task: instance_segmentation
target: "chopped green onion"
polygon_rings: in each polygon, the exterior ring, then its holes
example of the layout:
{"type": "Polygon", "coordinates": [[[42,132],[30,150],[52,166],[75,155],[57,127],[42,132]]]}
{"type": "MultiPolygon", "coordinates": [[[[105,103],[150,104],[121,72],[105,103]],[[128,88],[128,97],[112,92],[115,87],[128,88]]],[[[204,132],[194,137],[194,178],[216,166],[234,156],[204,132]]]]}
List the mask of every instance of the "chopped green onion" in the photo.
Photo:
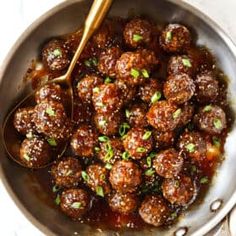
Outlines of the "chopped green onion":
{"type": "Polygon", "coordinates": [[[59,205],[61,201],[60,196],[58,193],[57,196],[55,200],[56,205],[59,205]]]}
{"type": "Polygon", "coordinates": [[[208,177],[206,175],[205,177],[203,177],[200,179],[200,183],[203,184],[207,184],[209,181],[208,177]]]}
{"type": "Polygon", "coordinates": [[[106,77],[105,81],[103,82],[106,84],[108,84],[112,82],[111,78],[110,77],[106,77]]]}
{"type": "Polygon", "coordinates": [[[212,105],[208,105],[206,106],[205,106],[203,110],[204,112],[208,112],[212,110],[212,105]]]}
{"type": "Polygon", "coordinates": [[[147,166],[150,168],[152,165],[152,158],[149,156],[148,155],[146,162],[147,162],[147,166]]]}
{"type": "Polygon", "coordinates": [[[73,202],[71,205],[71,207],[75,209],[79,209],[81,206],[82,205],[81,202],[73,202]]]}
{"type": "Polygon", "coordinates": [[[109,137],[105,136],[102,136],[98,137],[98,140],[101,142],[108,142],[109,141],[109,137]]]}
{"type": "Polygon", "coordinates": [[[99,65],[98,64],[98,59],[95,57],[94,57],[90,59],[91,63],[95,66],[99,65]]]}
{"type": "Polygon", "coordinates": [[[213,145],[219,148],[221,145],[220,139],[214,136],[212,139],[213,143],[213,145]]]}
{"type": "Polygon", "coordinates": [[[29,155],[25,153],[23,156],[24,159],[29,162],[30,160],[30,156],[29,155]]]}
{"type": "Polygon", "coordinates": [[[191,66],[192,68],[192,65],[190,61],[190,59],[184,58],[183,60],[182,58],[183,65],[190,68],[191,66]]]}
{"type": "Polygon", "coordinates": [[[91,67],[93,64],[93,66],[97,66],[98,62],[97,58],[93,57],[94,58],[89,58],[89,59],[84,61],[84,63],[87,67],[91,67]]]}
{"type": "Polygon", "coordinates": [[[91,67],[91,61],[89,60],[85,60],[84,63],[87,67],[91,67]]]}
{"type": "Polygon", "coordinates": [[[216,129],[221,129],[222,127],[222,123],[220,119],[214,119],[213,123],[216,129]]]}
{"type": "Polygon", "coordinates": [[[121,137],[125,135],[128,129],[130,129],[130,127],[128,123],[124,123],[120,125],[119,129],[119,133],[121,137]]]}
{"type": "Polygon", "coordinates": [[[143,153],[146,152],[146,148],[142,147],[139,147],[135,150],[139,153],[143,153]]]}
{"type": "Polygon", "coordinates": [[[195,151],[195,144],[191,143],[190,143],[186,145],[185,144],[185,149],[186,147],[187,151],[191,153],[195,151]]]}
{"type": "Polygon", "coordinates": [[[93,87],[93,92],[95,93],[99,93],[100,90],[99,87],[95,87],[94,89],[93,87]]]}
{"type": "Polygon", "coordinates": [[[145,172],[146,177],[147,176],[151,176],[154,175],[155,171],[155,169],[154,171],[151,167],[149,170],[148,168],[145,172]]]}
{"type": "Polygon", "coordinates": [[[106,163],[105,168],[109,170],[113,169],[112,168],[112,164],[108,163],[106,163]]]}
{"type": "Polygon", "coordinates": [[[99,196],[104,197],[104,192],[102,187],[101,186],[97,186],[96,189],[96,194],[99,196]]]}
{"type": "Polygon", "coordinates": [[[173,118],[176,119],[180,116],[182,111],[181,108],[177,109],[173,114],[173,118]]]}
{"type": "Polygon", "coordinates": [[[104,103],[100,102],[96,102],[96,106],[100,107],[104,107],[105,106],[104,103]]]}
{"type": "Polygon", "coordinates": [[[172,32],[170,31],[169,30],[166,34],[166,41],[168,41],[168,42],[172,40],[172,32]]]}
{"type": "Polygon", "coordinates": [[[65,176],[69,176],[73,174],[73,171],[72,170],[68,170],[65,174],[65,176]]]}
{"type": "Polygon", "coordinates": [[[138,34],[133,34],[133,39],[136,43],[137,42],[143,39],[143,36],[142,36],[138,34]]]}
{"type": "Polygon", "coordinates": [[[131,116],[131,112],[127,109],[125,111],[126,118],[129,118],[131,116]]]}
{"type": "Polygon", "coordinates": [[[52,190],[54,193],[59,191],[60,189],[60,187],[56,185],[54,185],[52,189],[52,190]]]}
{"type": "Polygon", "coordinates": [[[106,154],[104,158],[105,163],[106,162],[109,162],[114,155],[113,149],[112,148],[110,144],[108,143],[107,142],[105,147],[106,151],[106,154]]]}
{"type": "Polygon", "coordinates": [[[57,146],[57,143],[55,139],[53,138],[48,138],[47,141],[49,144],[49,145],[54,147],[57,146]]]}
{"type": "Polygon", "coordinates": [[[100,150],[100,148],[99,147],[95,147],[94,149],[97,154],[100,150]]]}
{"type": "Polygon", "coordinates": [[[147,70],[146,69],[142,69],[141,71],[143,76],[145,77],[143,78],[149,78],[149,74],[147,70]]]}
{"type": "Polygon", "coordinates": [[[107,177],[103,174],[100,175],[100,180],[105,180],[106,178],[107,177]]]}
{"type": "Polygon", "coordinates": [[[124,160],[128,160],[130,156],[128,152],[126,151],[122,153],[122,159],[124,160]]]}
{"type": "Polygon", "coordinates": [[[50,116],[55,116],[56,115],[54,109],[53,111],[52,107],[48,107],[46,110],[46,113],[50,116]]]}
{"type": "Polygon", "coordinates": [[[161,94],[158,90],[157,92],[155,92],[153,96],[151,98],[151,103],[153,104],[160,100],[161,96],[161,94]]]}
{"type": "Polygon", "coordinates": [[[98,124],[100,127],[104,127],[107,123],[107,122],[104,118],[102,121],[101,119],[98,123],[98,124]]]}
{"type": "Polygon", "coordinates": [[[140,72],[137,70],[132,68],[130,74],[136,79],[140,76],[140,72]]]}
{"type": "Polygon", "coordinates": [[[156,152],[152,152],[148,155],[152,158],[155,157],[157,153],[156,152]]]}
{"type": "Polygon", "coordinates": [[[147,140],[151,137],[152,133],[151,131],[146,131],[142,138],[143,140],[147,140]]]}
{"type": "Polygon", "coordinates": [[[125,135],[121,137],[121,141],[122,140],[126,139],[127,135],[126,133],[125,135]]]}
{"type": "Polygon", "coordinates": [[[81,172],[82,177],[86,183],[87,181],[88,183],[89,178],[88,174],[84,171],[81,172]]]}
{"type": "Polygon", "coordinates": [[[175,185],[174,183],[175,187],[179,188],[178,187],[180,186],[180,182],[177,180],[175,180],[175,185]]]}
{"type": "Polygon", "coordinates": [[[58,49],[56,49],[52,52],[55,57],[58,57],[62,55],[62,51],[61,50],[57,48],[58,49]]]}

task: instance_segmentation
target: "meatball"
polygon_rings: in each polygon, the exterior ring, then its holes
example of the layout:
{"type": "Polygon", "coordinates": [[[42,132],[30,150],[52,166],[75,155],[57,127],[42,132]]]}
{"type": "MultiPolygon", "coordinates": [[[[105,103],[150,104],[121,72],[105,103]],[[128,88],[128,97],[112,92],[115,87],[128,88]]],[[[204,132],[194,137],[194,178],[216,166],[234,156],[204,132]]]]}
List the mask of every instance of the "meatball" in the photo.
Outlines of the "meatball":
{"type": "Polygon", "coordinates": [[[113,193],[108,199],[108,203],[113,212],[117,212],[123,214],[128,214],[133,212],[136,210],[138,202],[138,199],[136,195],[131,193],[123,193],[115,192],[117,193],[113,193]]]}
{"type": "Polygon", "coordinates": [[[78,82],[77,87],[77,91],[79,96],[83,102],[87,103],[91,103],[92,101],[92,99],[93,89],[102,84],[103,84],[103,79],[97,75],[91,74],[92,75],[87,75],[78,82]]]}
{"type": "Polygon", "coordinates": [[[194,116],[194,121],[198,128],[203,131],[210,134],[219,134],[221,133],[223,129],[225,129],[227,124],[226,119],[226,115],[224,111],[219,106],[215,105],[208,105],[204,107],[202,107],[200,108],[198,113],[194,116]]]}
{"type": "Polygon", "coordinates": [[[160,152],[156,155],[153,161],[153,165],[156,171],[156,173],[165,178],[172,178],[178,175],[180,172],[183,166],[184,160],[180,153],[175,150],[174,148],[170,148],[160,152]]]}
{"type": "Polygon", "coordinates": [[[99,113],[95,114],[94,119],[96,126],[99,132],[105,135],[109,135],[108,136],[117,134],[119,130],[119,128],[122,122],[123,118],[123,116],[121,112],[117,112],[109,114],[105,113],[99,113]]]}
{"type": "Polygon", "coordinates": [[[164,85],[164,89],[163,90],[165,98],[172,103],[178,104],[182,104],[186,102],[191,99],[195,92],[195,85],[193,80],[186,74],[179,74],[177,75],[170,75],[164,85]]]}
{"type": "Polygon", "coordinates": [[[189,204],[194,200],[195,188],[194,184],[190,177],[183,175],[170,179],[165,179],[162,184],[163,196],[172,204],[180,205],[181,206],[185,206],[189,204]]]}
{"type": "Polygon", "coordinates": [[[165,224],[167,221],[170,215],[170,211],[166,203],[162,197],[157,195],[158,196],[151,195],[147,195],[149,196],[146,196],[142,203],[140,208],[139,209],[139,213],[142,219],[147,223],[153,225],[157,227],[165,224]]]}
{"type": "Polygon", "coordinates": [[[110,185],[108,181],[108,170],[104,167],[98,164],[94,164],[87,167],[86,172],[88,177],[86,181],[87,185],[92,189],[92,191],[96,192],[96,194],[102,197],[107,194],[110,193],[111,190],[110,185]]]}
{"type": "Polygon", "coordinates": [[[65,158],[54,165],[51,169],[51,174],[53,177],[56,185],[62,187],[69,188],[77,185],[81,178],[81,167],[80,162],[76,159],[71,157],[67,157],[65,158]]]}
{"type": "Polygon", "coordinates": [[[120,99],[121,95],[121,91],[117,85],[113,83],[109,83],[111,84],[104,84],[97,87],[96,89],[97,90],[93,89],[93,94],[92,98],[94,107],[97,112],[100,113],[109,113],[116,112],[120,110],[123,104],[122,100],[120,99]]]}
{"type": "Polygon", "coordinates": [[[115,77],[116,75],[115,66],[117,61],[120,57],[122,53],[121,49],[118,47],[112,47],[107,49],[100,54],[98,65],[98,69],[101,73],[111,77],[115,77]]]}
{"type": "Polygon", "coordinates": [[[36,126],[36,130],[40,133],[41,133],[51,138],[53,138],[59,140],[65,140],[69,138],[71,134],[72,129],[72,125],[70,120],[67,118],[64,107],[63,107],[62,103],[57,102],[53,101],[44,101],[41,103],[36,105],[35,107],[35,111],[33,115],[33,120],[36,126]]]}
{"type": "Polygon", "coordinates": [[[212,72],[205,72],[198,75],[197,74],[196,83],[196,97],[198,102],[201,103],[205,103],[214,102],[219,94],[219,85],[218,81],[214,78],[214,76],[212,72]]]}
{"type": "Polygon", "coordinates": [[[180,55],[182,56],[172,56],[169,61],[167,66],[167,70],[169,75],[182,74],[187,74],[192,77],[195,71],[195,67],[194,62],[189,56],[185,55],[180,55]]]}
{"type": "Polygon", "coordinates": [[[82,157],[89,157],[93,156],[94,152],[94,149],[98,141],[98,135],[95,131],[90,125],[82,124],[75,132],[72,136],[70,143],[71,148],[74,154],[79,156],[82,157]]]}
{"type": "Polygon", "coordinates": [[[126,112],[126,117],[129,123],[132,127],[144,127],[148,126],[147,119],[146,120],[147,106],[143,103],[138,103],[131,106],[131,107],[126,109],[125,114],[126,112]]]}
{"type": "Polygon", "coordinates": [[[36,132],[36,128],[34,123],[33,120],[34,108],[32,107],[28,107],[26,108],[20,108],[16,111],[14,115],[14,119],[13,123],[16,130],[23,135],[31,134],[36,132]]]}
{"type": "Polygon", "coordinates": [[[51,71],[59,71],[63,70],[67,68],[70,62],[69,56],[67,51],[66,51],[63,46],[64,42],[65,41],[54,39],[50,41],[44,46],[44,47],[42,51],[42,60],[44,65],[48,67],[51,71]]]}
{"type": "Polygon", "coordinates": [[[185,26],[178,24],[170,24],[166,26],[166,27],[162,32],[160,38],[160,44],[163,50],[167,52],[174,53],[178,53],[187,52],[185,51],[189,48],[191,41],[191,35],[189,31],[185,26]]]}
{"type": "Polygon", "coordinates": [[[177,145],[179,149],[183,151],[190,157],[197,161],[205,157],[207,149],[206,141],[202,135],[198,132],[194,131],[195,132],[184,132],[180,137],[177,145]]]}
{"type": "Polygon", "coordinates": [[[164,132],[160,132],[155,130],[153,133],[153,136],[155,141],[155,145],[157,149],[161,149],[166,148],[172,146],[173,146],[175,139],[175,133],[172,131],[164,132]]]}
{"type": "Polygon", "coordinates": [[[176,106],[173,104],[168,103],[170,102],[164,101],[160,101],[152,105],[147,114],[148,123],[159,131],[162,132],[171,131],[175,129],[178,124],[179,123],[181,110],[176,106]]]}
{"type": "Polygon", "coordinates": [[[128,161],[122,160],[120,161],[116,161],[112,168],[110,172],[109,180],[113,188],[114,189],[119,192],[124,193],[131,193],[135,192],[141,183],[142,181],[142,174],[141,170],[138,166],[138,165],[131,161],[128,161]]]}
{"type": "Polygon", "coordinates": [[[152,26],[147,20],[141,19],[135,18],[137,19],[133,19],[126,24],[123,34],[124,39],[126,44],[131,47],[136,48],[141,45],[147,45],[151,42],[152,36],[152,26]]]}
{"type": "Polygon", "coordinates": [[[155,79],[151,79],[144,84],[144,85],[139,87],[139,95],[142,100],[147,103],[154,103],[160,99],[161,98],[162,84],[158,81],[155,79]]]}
{"type": "Polygon", "coordinates": [[[34,137],[30,139],[26,138],[21,144],[20,151],[20,159],[22,163],[26,166],[30,168],[38,168],[43,167],[48,164],[51,160],[52,158],[52,154],[49,143],[42,138],[34,137]]]}
{"type": "Polygon", "coordinates": [[[60,207],[63,212],[70,217],[74,219],[78,219],[82,217],[89,209],[90,201],[89,195],[85,190],[81,189],[68,189],[63,192],[60,199],[60,207]]]}
{"type": "Polygon", "coordinates": [[[146,80],[150,77],[150,73],[154,66],[158,64],[158,61],[155,55],[152,51],[146,49],[142,49],[134,52],[127,52],[123,53],[119,59],[117,60],[116,67],[116,74],[118,78],[125,81],[130,85],[132,86],[144,84],[146,80]]]}
{"type": "Polygon", "coordinates": [[[137,89],[137,87],[135,86],[130,86],[127,82],[120,79],[116,79],[115,82],[116,85],[118,86],[122,93],[121,94],[121,98],[119,99],[123,100],[124,105],[128,104],[133,100],[134,100],[136,95],[137,89]]]}
{"type": "Polygon", "coordinates": [[[153,145],[152,132],[148,130],[142,128],[136,127],[138,128],[132,128],[127,134],[124,140],[123,141],[124,147],[125,149],[133,159],[140,159],[148,155],[148,154],[152,149],[153,145]]]}
{"type": "Polygon", "coordinates": [[[103,161],[103,162],[108,163],[114,164],[116,160],[118,160],[122,158],[122,153],[124,152],[124,148],[123,144],[121,140],[117,138],[113,138],[108,141],[110,142],[104,142],[100,143],[100,149],[98,154],[98,158],[103,161]]]}
{"type": "Polygon", "coordinates": [[[180,118],[179,122],[177,126],[179,128],[183,126],[184,126],[190,122],[194,114],[194,106],[190,104],[187,103],[185,104],[179,108],[180,114],[180,118]]]}

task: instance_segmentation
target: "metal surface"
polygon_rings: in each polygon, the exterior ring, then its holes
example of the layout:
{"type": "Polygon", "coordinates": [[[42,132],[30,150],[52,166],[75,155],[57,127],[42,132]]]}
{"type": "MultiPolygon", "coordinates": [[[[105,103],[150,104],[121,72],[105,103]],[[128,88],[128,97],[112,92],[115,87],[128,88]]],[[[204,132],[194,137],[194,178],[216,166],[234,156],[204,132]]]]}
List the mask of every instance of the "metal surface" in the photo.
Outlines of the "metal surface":
{"type": "MultiPolygon", "coordinates": [[[[22,78],[32,58],[35,58],[39,51],[41,45],[45,40],[53,36],[64,34],[76,30],[79,24],[82,25],[91,1],[87,0],[82,1],[78,0],[64,2],[47,13],[34,23],[23,35],[14,46],[6,59],[1,73],[0,92],[0,120],[1,124],[10,107],[28,90],[22,82],[22,78]]],[[[229,78],[229,95],[232,102],[232,108],[236,111],[235,99],[232,95],[236,89],[236,49],[231,41],[219,27],[206,16],[189,5],[181,1],[169,0],[115,0],[109,15],[120,16],[126,16],[132,14],[143,14],[149,16],[160,23],[175,22],[180,22],[194,28],[198,36],[197,43],[207,45],[212,51],[217,58],[220,67],[224,69],[229,78]]],[[[16,165],[4,154],[4,151],[1,140],[0,149],[1,177],[7,189],[18,206],[35,225],[47,235],[73,235],[75,231],[79,235],[111,235],[115,232],[101,232],[89,226],[73,222],[61,213],[60,211],[45,203],[47,195],[38,183],[30,177],[29,173],[22,168],[16,165]]],[[[205,234],[224,218],[236,202],[236,167],[235,162],[236,150],[235,146],[236,130],[235,126],[227,139],[226,146],[226,157],[217,174],[210,189],[201,205],[194,205],[178,223],[168,230],[162,230],[158,229],[151,231],[144,231],[140,232],[126,231],[120,234],[129,235],[171,235],[180,227],[188,227],[188,235],[201,236],[205,234]],[[216,212],[210,211],[210,204],[217,199],[222,199],[223,203],[220,209],[216,212]]]]}

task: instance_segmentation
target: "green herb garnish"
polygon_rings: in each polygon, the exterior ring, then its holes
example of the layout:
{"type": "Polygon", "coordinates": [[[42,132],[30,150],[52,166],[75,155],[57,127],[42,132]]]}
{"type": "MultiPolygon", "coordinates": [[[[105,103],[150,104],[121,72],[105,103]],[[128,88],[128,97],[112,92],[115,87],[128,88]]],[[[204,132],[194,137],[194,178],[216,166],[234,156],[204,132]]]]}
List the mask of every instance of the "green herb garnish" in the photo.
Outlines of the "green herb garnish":
{"type": "Polygon", "coordinates": [[[214,136],[213,135],[212,141],[214,146],[218,147],[218,149],[221,145],[220,139],[214,136]]]}
{"type": "Polygon", "coordinates": [[[208,177],[206,175],[205,177],[203,177],[200,179],[200,183],[203,184],[207,184],[209,181],[208,177]]]}
{"type": "Polygon", "coordinates": [[[220,119],[214,119],[213,123],[215,128],[217,129],[221,129],[222,127],[222,123],[220,119]]]}
{"type": "Polygon", "coordinates": [[[53,111],[52,107],[48,107],[47,109],[46,107],[46,113],[50,116],[55,116],[56,114],[54,110],[53,111]]]}
{"type": "Polygon", "coordinates": [[[160,100],[161,96],[161,94],[158,90],[157,92],[155,92],[153,96],[151,98],[151,103],[153,104],[160,100]]]}
{"type": "Polygon", "coordinates": [[[60,196],[58,193],[55,200],[56,205],[59,205],[61,201],[60,196]]]}
{"type": "Polygon", "coordinates": [[[130,125],[128,123],[124,123],[120,125],[119,129],[119,133],[122,138],[126,133],[129,128],[130,130],[130,125]]]}
{"type": "Polygon", "coordinates": [[[152,133],[151,131],[146,131],[144,135],[142,137],[143,140],[147,140],[151,137],[152,133]]]}
{"type": "Polygon", "coordinates": [[[82,202],[74,202],[71,204],[71,208],[78,209],[80,208],[82,204],[80,203],[82,202]]]}
{"type": "Polygon", "coordinates": [[[98,140],[101,142],[108,142],[109,141],[109,137],[105,136],[102,136],[98,137],[98,140]]]}
{"type": "Polygon", "coordinates": [[[110,77],[106,77],[106,79],[104,81],[105,84],[108,84],[112,82],[111,78],[110,77]]]}
{"type": "Polygon", "coordinates": [[[57,146],[57,143],[55,139],[53,138],[48,138],[47,141],[49,144],[49,145],[54,147],[57,146]]]}
{"type": "Polygon", "coordinates": [[[190,61],[190,59],[184,58],[183,60],[182,58],[183,65],[190,68],[191,66],[192,68],[192,65],[190,61]]]}
{"type": "Polygon", "coordinates": [[[154,171],[151,167],[149,170],[148,168],[145,172],[146,177],[147,176],[151,176],[154,175],[155,171],[155,169],[154,171]]]}
{"type": "Polygon", "coordinates": [[[133,68],[132,68],[130,73],[132,77],[133,76],[136,80],[140,75],[140,72],[137,70],[133,68]]]}
{"type": "Polygon", "coordinates": [[[55,57],[63,56],[62,55],[62,51],[60,49],[56,49],[52,52],[55,57]]]}
{"type": "Polygon", "coordinates": [[[95,87],[94,89],[93,87],[93,92],[95,93],[99,93],[100,91],[99,87],[95,87]]]}
{"type": "Polygon", "coordinates": [[[25,153],[23,156],[24,159],[29,162],[30,160],[30,156],[29,155],[25,153]]]}
{"type": "Polygon", "coordinates": [[[205,106],[203,110],[204,112],[208,112],[212,110],[212,105],[208,105],[206,106],[205,106]]]}
{"type": "Polygon", "coordinates": [[[128,152],[126,151],[122,153],[122,159],[124,160],[128,160],[130,156],[128,152]]]}
{"type": "Polygon", "coordinates": [[[145,77],[143,78],[149,78],[150,77],[148,71],[146,69],[142,69],[141,71],[143,76],[145,77]]]}
{"type": "Polygon", "coordinates": [[[138,42],[143,39],[143,36],[142,36],[138,34],[133,34],[133,40],[136,42],[138,42]]]}
{"type": "Polygon", "coordinates": [[[88,173],[87,175],[86,171],[82,171],[81,173],[82,177],[86,183],[87,181],[88,183],[89,178],[88,173]]]}
{"type": "Polygon", "coordinates": [[[168,41],[168,42],[172,40],[172,32],[170,31],[169,30],[166,34],[166,41],[168,41]]]}
{"type": "Polygon", "coordinates": [[[180,116],[182,112],[181,108],[177,109],[173,114],[173,118],[176,119],[180,116]]]}
{"type": "Polygon", "coordinates": [[[139,153],[143,153],[146,152],[146,148],[142,147],[139,147],[135,150],[139,153]]]}
{"type": "Polygon", "coordinates": [[[114,155],[113,149],[110,144],[111,143],[106,143],[105,146],[106,153],[104,159],[105,162],[109,162],[114,155]]]}
{"type": "Polygon", "coordinates": [[[190,143],[186,145],[185,146],[186,150],[191,153],[195,151],[195,144],[191,143],[190,143]]]}
{"type": "Polygon", "coordinates": [[[52,189],[52,190],[54,193],[59,191],[60,189],[60,187],[56,185],[54,185],[52,189]]]}
{"type": "Polygon", "coordinates": [[[107,122],[104,118],[102,121],[101,119],[98,123],[98,124],[100,127],[104,127],[107,123],[107,122]]]}
{"type": "Polygon", "coordinates": [[[129,118],[131,116],[131,112],[127,109],[125,111],[126,118],[129,118]]]}
{"type": "Polygon", "coordinates": [[[102,187],[101,186],[97,186],[96,189],[96,194],[99,196],[104,197],[104,192],[102,187]]]}
{"type": "Polygon", "coordinates": [[[95,147],[94,149],[97,154],[100,150],[100,148],[99,147],[95,147]]]}
{"type": "Polygon", "coordinates": [[[113,169],[112,168],[112,164],[108,163],[106,163],[105,168],[109,170],[113,169]]]}

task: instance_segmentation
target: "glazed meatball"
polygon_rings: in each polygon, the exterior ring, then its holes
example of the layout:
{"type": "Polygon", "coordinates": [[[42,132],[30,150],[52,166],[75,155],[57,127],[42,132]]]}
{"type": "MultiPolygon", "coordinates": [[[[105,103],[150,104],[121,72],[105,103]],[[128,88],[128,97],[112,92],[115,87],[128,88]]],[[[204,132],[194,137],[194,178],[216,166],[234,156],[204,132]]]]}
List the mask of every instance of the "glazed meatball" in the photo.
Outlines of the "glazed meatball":
{"type": "Polygon", "coordinates": [[[143,103],[137,103],[131,106],[131,107],[126,109],[125,111],[127,120],[128,120],[129,124],[133,127],[144,127],[148,126],[147,119],[146,120],[147,106],[143,103]]]}
{"type": "Polygon", "coordinates": [[[172,204],[180,205],[181,206],[185,206],[191,203],[193,200],[195,192],[195,187],[193,182],[190,177],[183,175],[170,179],[165,179],[162,184],[163,196],[172,204]]]}
{"type": "Polygon", "coordinates": [[[108,181],[108,170],[104,167],[98,164],[94,164],[87,167],[86,171],[88,178],[86,182],[88,186],[92,189],[92,191],[96,192],[96,194],[102,197],[107,194],[110,193],[111,190],[110,185],[108,181]]]}
{"type": "Polygon", "coordinates": [[[139,87],[139,95],[142,100],[147,103],[154,103],[161,98],[162,84],[158,81],[155,79],[151,79],[144,84],[144,85],[139,87]]]}
{"type": "Polygon", "coordinates": [[[47,141],[41,138],[35,137],[34,137],[30,139],[26,138],[22,143],[20,149],[20,159],[22,163],[26,166],[30,168],[38,168],[43,167],[48,164],[51,161],[52,157],[50,146],[47,141]]]}
{"type": "Polygon", "coordinates": [[[97,87],[96,86],[96,91],[94,88],[93,90],[93,94],[92,98],[94,107],[97,113],[109,113],[116,112],[120,110],[123,104],[122,100],[120,99],[121,95],[121,91],[117,85],[113,83],[109,83],[111,84],[104,84],[97,87]]]}
{"type": "Polygon", "coordinates": [[[104,162],[107,163],[114,164],[116,160],[118,160],[122,158],[122,153],[124,152],[124,148],[123,143],[120,139],[116,138],[111,138],[113,139],[109,139],[109,142],[104,142],[100,143],[100,149],[98,154],[98,158],[104,162]]]}
{"type": "Polygon", "coordinates": [[[109,180],[113,188],[114,189],[119,192],[124,193],[131,193],[135,192],[141,183],[142,181],[142,173],[139,167],[134,163],[135,162],[122,160],[115,162],[110,172],[109,180]]]}
{"type": "Polygon", "coordinates": [[[14,115],[14,119],[13,124],[17,131],[23,135],[31,134],[36,132],[36,128],[34,123],[33,120],[34,108],[32,107],[28,107],[26,108],[20,108],[16,111],[14,115]]]}
{"type": "Polygon", "coordinates": [[[44,101],[51,101],[62,102],[63,94],[63,92],[60,86],[60,85],[52,83],[45,85],[38,90],[36,91],[35,95],[35,99],[38,104],[44,101]]]}
{"type": "Polygon", "coordinates": [[[98,70],[103,74],[111,77],[115,77],[116,74],[115,67],[117,61],[120,57],[122,53],[121,49],[118,47],[112,47],[107,49],[100,54],[98,65],[98,70]]]}
{"type": "Polygon", "coordinates": [[[148,130],[142,128],[136,127],[138,128],[132,128],[127,134],[124,140],[123,141],[124,147],[125,149],[133,159],[140,159],[146,156],[152,150],[153,144],[152,132],[148,130]]]}
{"type": "Polygon", "coordinates": [[[185,55],[180,55],[182,56],[172,56],[169,61],[167,66],[167,70],[169,75],[178,74],[187,74],[190,76],[192,76],[194,73],[195,67],[194,62],[189,56],[185,55]]]}
{"type": "Polygon", "coordinates": [[[92,157],[94,153],[94,149],[98,141],[98,135],[95,131],[90,125],[82,124],[75,132],[72,136],[70,143],[71,148],[74,154],[79,156],[82,157],[92,157]]]}
{"type": "Polygon", "coordinates": [[[160,196],[148,195],[150,196],[146,196],[142,203],[140,208],[139,209],[139,213],[141,217],[146,223],[157,227],[163,225],[167,222],[168,218],[170,215],[170,211],[167,205],[162,197],[160,196]]]}
{"type": "Polygon", "coordinates": [[[91,74],[92,75],[87,75],[78,82],[77,86],[77,90],[78,94],[82,101],[83,102],[87,103],[91,103],[92,101],[92,99],[93,89],[102,84],[103,84],[103,79],[97,75],[91,74]]]}
{"type": "Polygon", "coordinates": [[[69,138],[71,134],[72,126],[72,125],[69,119],[67,118],[64,107],[63,107],[62,103],[57,102],[53,101],[44,101],[35,106],[35,111],[33,115],[33,120],[36,126],[38,133],[41,133],[51,138],[53,138],[59,140],[65,140],[69,138]]]}
{"type": "Polygon", "coordinates": [[[151,42],[152,36],[152,25],[146,20],[136,18],[138,19],[133,19],[126,24],[123,34],[124,39],[126,44],[131,47],[136,48],[141,45],[147,45],[151,42]]]}
{"type": "Polygon", "coordinates": [[[180,172],[183,166],[184,160],[180,153],[175,150],[174,148],[170,148],[160,152],[156,155],[153,161],[153,165],[155,169],[157,174],[165,178],[172,178],[178,175],[180,172]]]}
{"type": "Polygon", "coordinates": [[[133,100],[134,100],[136,95],[137,89],[137,87],[135,86],[130,86],[127,82],[120,79],[116,79],[115,82],[115,83],[119,88],[121,91],[121,98],[123,101],[124,105],[128,104],[133,100]]]}
{"type": "Polygon", "coordinates": [[[179,149],[183,151],[190,157],[197,161],[205,157],[207,149],[206,142],[206,141],[202,135],[198,132],[194,131],[195,132],[184,132],[180,137],[177,145],[179,149]]]}
{"type": "Polygon", "coordinates": [[[160,132],[155,130],[153,133],[153,136],[155,141],[155,145],[157,149],[161,149],[166,148],[172,146],[173,146],[175,139],[175,133],[172,131],[164,132],[160,132]]]}
{"type": "Polygon", "coordinates": [[[99,113],[95,114],[94,119],[96,126],[99,132],[105,135],[109,135],[108,136],[117,134],[119,130],[119,128],[122,122],[123,118],[123,116],[121,112],[117,112],[109,114],[105,113],[99,113]]]}
{"type": "Polygon", "coordinates": [[[205,72],[198,75],[197,74],[196,83],[196,97],[198,102],[201,103],[207,103],[214,102],[217,97],[219,94],[219,85],[218,81],[214,78],[214,76],[212,72],[205,72]]]}
{"type": "Polygon", "coordinates": [[[195,92],[195,85],[193,80],[186,74],[179,74],[177,75],[170,75],[164,85],[164,89],[163,90],[165,98],[172,103],[177,104],[182,104],[186,102],[191,99],[195,92]]]}
{"type": "Polygon", "coordinates": [[[147,114],[148,123],[159,131],[162,132],[171,131],[175,129],[179,122],[180,118],[180,108],[166,101],[160,101],[152,105],[147,114]]]}
{"type": "Polygon", "coordinates": [[[189,31],[185,26],[178,24],[170,24],[166,26],[166,27],[162,32],[160,38],[160,44],[163,50],[167,52],[173,53],[177,53],[186,52],[186,51],[189,47],[191,42],[191,36],[189,31]]]}
{"type": "Polygon", "coordinates": [[[117,193],[113,193],[108,199],[108,203],[113,212],[117,212],[123,214],[128,214],[133,212],[136,210],[138,202],[138,199],[136,195],[131,193],[123,193],[115,192],[117,193]]]}
{"type": "Polygon", "coordinates": [[[154,66],[158,64],[158,61],[155,55],[152,51],[146,49],[142,49],[134,52],[127,52],[123,53],[119,59],[117,60],[116,67],[116,74],[118,78],[125,81],[130,85],[132,86],[144,84],[147,79],[149,78],[151,70],[152,70],[154,66]]]}
{"type": "Polygon", "coordinates": [[[71,157],[67,157],[65,158],[54,165],[51,170],[51,175],[52,175],[56,185],[62,187],[69,188],[77,185],[81,178],[81,167],[80,162],[76,159],[71,157]]]}
{"type": "Polygon", "coordinates": [[[210,134],[219,134],[223,131],[222,130],[226,128],[226,116],[224,111],[219,106],[215,105],[208,105],[204,107],[202,107],[200,108],[198,113],[194,116],[194,121],[198,128],[203,131],[210,134]]]}
{"type": "Polygon", "coordinates": [[[190,104],[187,103],[185,104],[179,108],[180,110],[179,109],[180,113],[179,115],[180,119],[179,122],[177,126],[179,128],[184,126],[190,122],[193,117],[194,113],[194,106],[190,104]]]}
{"type": "Polygon", "coordinates": [[[42,51],[42,60],[44,65],[48,67],[51,71],[59,71],[63,70],[67,68],[70,62],[68,52],[63,48],[64,41],[60,40],[52,39],[54,40],[49,41],[44,47],[42,51]]]}
{"type": "Polygon", "coordinates": [[[90,200],[89,195],[85,190],[81,189],[68,189],[62,193],[60,200],[60,207],[63,212],[67,215],[73,219],[80,219],[89,209],[90,200]]]}

